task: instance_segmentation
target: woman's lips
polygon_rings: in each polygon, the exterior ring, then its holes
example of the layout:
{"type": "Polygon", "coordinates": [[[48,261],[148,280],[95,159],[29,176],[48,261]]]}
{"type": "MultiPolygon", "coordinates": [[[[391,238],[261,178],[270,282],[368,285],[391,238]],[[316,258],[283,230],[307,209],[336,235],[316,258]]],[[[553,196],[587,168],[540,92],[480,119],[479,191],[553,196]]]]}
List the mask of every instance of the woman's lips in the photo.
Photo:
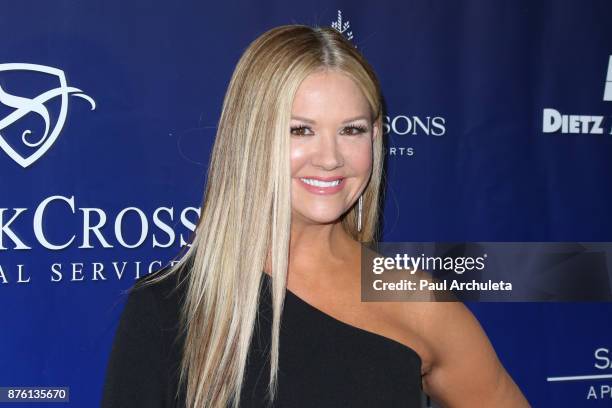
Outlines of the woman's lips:
{"type": "Polygon", "coordinates": [[[343,189],[345,182],[345,178],[341,179],[338,185],[329,187],[317,186],[309,184],[302,180],[302,178],[298,178],[298,182],[307,190],[312,193],[322,195],[326,195],[333,194],[343,189]]]}

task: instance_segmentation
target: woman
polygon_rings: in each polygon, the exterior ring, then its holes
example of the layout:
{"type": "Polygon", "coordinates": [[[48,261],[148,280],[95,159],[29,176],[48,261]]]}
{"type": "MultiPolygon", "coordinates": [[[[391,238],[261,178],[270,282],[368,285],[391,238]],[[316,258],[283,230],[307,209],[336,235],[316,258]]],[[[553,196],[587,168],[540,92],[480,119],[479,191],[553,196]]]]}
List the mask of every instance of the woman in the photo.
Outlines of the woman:
{"type": "Polygon", "coordinates": [[[334,29],[289,25],[271,29],[255,40],[243,54],[229,83],[211,159],[201,216],[188,249],[175,266],[138,281],[126,304],[114,343],[105,385],[103,406],[161,406],[173,396],[188,407],[263,406],[266,397],[279,407],[420,407],[421,388],[442,405],[454,407],[524,407],[529,405],[500,363],[484,332],[469,311],[460,303],[412,302],[360,302],[360,242],[376,241],[383,159],[381,90],[373,70],[351,43],[334,29]],[[179,282],[182,271],[187,271],[186,278],[179,282]]]}

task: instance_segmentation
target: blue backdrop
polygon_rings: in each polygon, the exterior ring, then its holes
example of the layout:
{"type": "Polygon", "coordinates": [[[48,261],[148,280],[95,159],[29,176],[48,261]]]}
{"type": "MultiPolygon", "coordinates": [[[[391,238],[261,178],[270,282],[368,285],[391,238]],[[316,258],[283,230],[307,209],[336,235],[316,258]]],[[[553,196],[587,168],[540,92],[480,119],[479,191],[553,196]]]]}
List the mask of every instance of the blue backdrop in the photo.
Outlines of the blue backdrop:
{"type": "MultiPolygon", "coordinates": [[[[612,4],[608,1],[355,1],[222,1],[4,1],[0,17],[0,304],[3,322],[0,334],[0,386],[70,386],[70,407],[98,406],[108,355],[124,299],[118,293],[176,255],[196,223],[204,187],[206,168],[226,87],[236,62],[249,43],[264,31],[281,24],[337,25],[370,60],[381,80],[386,105],[387,185],[384,224],[384,241],[612,241],[612,161],[612,4]]],[[[469,303],[487,333],[503,363],[534,407],[612,407],[612,306],[608,304],[469,303]],[[605,375],[609,378],[550,381],[551,377],[605,375]]]]}

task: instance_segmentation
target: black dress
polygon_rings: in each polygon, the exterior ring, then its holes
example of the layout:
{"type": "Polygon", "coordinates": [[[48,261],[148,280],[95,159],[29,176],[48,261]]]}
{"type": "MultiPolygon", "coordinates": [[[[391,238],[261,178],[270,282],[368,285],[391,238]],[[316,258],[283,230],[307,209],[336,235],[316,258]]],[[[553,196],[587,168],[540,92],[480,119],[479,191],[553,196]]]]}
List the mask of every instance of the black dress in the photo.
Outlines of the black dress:
{"type": "MultiPolygon", "coordinates": [[[[281,327],[278,393],[272,407],[292,408],[315,407],[389,407],[418,408],[422,406],[421,378],[420,374],[421,360],[414,350],[392,339],[349,325],[317,309],[287,289],[281,327]]],[[[183,298],[185,285],[171,293],[178,280],[173,276],[161,282],[132,293],[128,298],[116,332],[107,368],[101,408],[139,408],[184,407],[184,386],[181,390],[179,402],[173,400],[177,388],[182,338],[176,340],[180,302],[183,298]]],[[[248,359],[244,385],[241,392],[241,407],[265,407],[269,370],[270,333],[272,317],[270,276],[264,273],[258,318],[248,359]]]]}

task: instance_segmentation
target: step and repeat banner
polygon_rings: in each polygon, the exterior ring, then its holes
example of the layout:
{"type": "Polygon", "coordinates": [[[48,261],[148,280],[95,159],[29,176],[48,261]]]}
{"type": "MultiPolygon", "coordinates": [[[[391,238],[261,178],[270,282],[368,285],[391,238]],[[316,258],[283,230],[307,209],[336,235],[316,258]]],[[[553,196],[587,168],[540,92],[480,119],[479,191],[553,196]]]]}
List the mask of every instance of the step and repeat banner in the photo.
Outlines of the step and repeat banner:
{"type": "MultiPolygon", "coordinates": [[[[238,58],[253,39],[274,26],[294,23],[334,27],[351,40],[373,65],[381,81],[386,107],[384,122],[387,168],[383,242],[487,242],[489,250],[500,242],[581,243],[612,241],[612,1],[543,1],[283,1],[22,1],[2,1],[0,20],[0,387],[67,387],[70,401],[57,406],[93,407],[99,405],[108,355],[125,298],[120,294],[138,278],[163,266],[184,247],[199,217],[208,161],[225,91],[238,58]]],[[[534,407],[612,407],[612,304],[605,301],[576,302],[550,295],[499,303],[465,299],[489,336],[503,364],[534,407]]],[[[595,263],[603,268],[596,281],[600,300],[609,299],[610,282],[605,263],[611,261],[604,250],[595,263]]],[[[517,260],[516,269],[525,278],[540,270],[517,260]]],[[[579,283],[581,270],[578,262],[573,277],[565,287],[579,283]]],[[[547,269],[546,282],[554,282],[556,275],[547,269]]]]}

